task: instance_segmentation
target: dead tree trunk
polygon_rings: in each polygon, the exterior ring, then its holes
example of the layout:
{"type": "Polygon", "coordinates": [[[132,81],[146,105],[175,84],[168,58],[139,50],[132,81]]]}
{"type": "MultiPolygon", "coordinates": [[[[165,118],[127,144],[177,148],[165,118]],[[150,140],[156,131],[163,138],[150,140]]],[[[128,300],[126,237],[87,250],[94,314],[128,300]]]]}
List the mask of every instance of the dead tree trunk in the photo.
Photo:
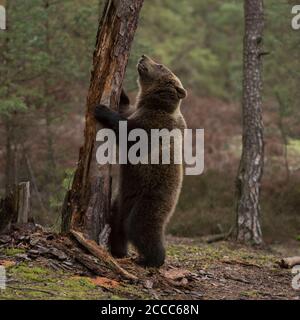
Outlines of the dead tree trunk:
{"type": "Polygon", "coordinates": [[[24,224],[28,223],[29,214],[30,206],[30,182],[21,182],[17,187],[18,207],[18,214],[17,223],[24,224]]]}
{"type": "Polygon", "coordinates": [[[115,109],[117,108],[122,87],[123,80],[131,46],[137,26],[139,13],[144,0],[107,0],[104,9],[98,30],[96,46],[94,52],[93,67],[87,101],[86,122],[84,139],[84,145],[81,149],[77,168],[72,186],[66,197],[62,212],[63,219],[62,224],[62,231],[67,233],[71,229],[75,229],[81,231],[86,237],[99,243],[99,236],[106,238],[101,231],[104,229],[109,230],[111,186],[110,165],[98,166],[96,162],[96,150],[95,137],[100,125],[95,122],[93,114],[94,108],[97,104],[101,103],[115,109]]]}
{"type": "Polygon", "coordinates": [[[5,198],[0,200],[0,234],[9,230],[12,223],[25,224],[28,222],[30,206],[30,182],[23,182],[17,185],[12,188],[10,192],[5,198]]]}
{"type": "Polygon", "coordinates": [[[6,118],[5,116],[6,140],[6,154],[5,183],[5,191],[7,197],[16,182],[16,155],[15,133],[14,131],[15,129],[13,121],[10,117],[11,116],[7,116],[6,118]]]}
{"type": "Polygon", "coordinates": [[[244,50],[244,70],[243,93],[243,148],[241,160],[237,178],[237,192],[238,196],[237,203],[237,237],[238,241],[259,244],[262,242],[262,234],[260,224],[260,184],[263,172],[264,156],[264,143],[263,132],[262,109],[262,99],[261,95],[262,87],[262,45],[264,25],[264,19],[263,0],[245,0],[245,27],[244,50]]]}

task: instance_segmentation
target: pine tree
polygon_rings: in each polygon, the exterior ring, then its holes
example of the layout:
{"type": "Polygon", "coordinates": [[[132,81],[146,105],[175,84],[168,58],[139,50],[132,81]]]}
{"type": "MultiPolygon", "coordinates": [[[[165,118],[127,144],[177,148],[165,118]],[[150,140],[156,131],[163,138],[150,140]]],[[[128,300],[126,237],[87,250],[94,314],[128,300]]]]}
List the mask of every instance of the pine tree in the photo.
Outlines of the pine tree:
{"type": "Polygon", "coordinates": [[[242,155],[237,180],[238,201],[237,206],[237,239],[242,242],[247,242],[257,244],[262,243],[262,235],[260,223],[260,185],[263,172],[264,156],[264,143],[262,113],[262,58],[263,54],[262,50],[264,23],[264,15],[263,0],[245,0],[245,26],[244,49],[244,61],[243,100],[243,146],[242,155]]]}

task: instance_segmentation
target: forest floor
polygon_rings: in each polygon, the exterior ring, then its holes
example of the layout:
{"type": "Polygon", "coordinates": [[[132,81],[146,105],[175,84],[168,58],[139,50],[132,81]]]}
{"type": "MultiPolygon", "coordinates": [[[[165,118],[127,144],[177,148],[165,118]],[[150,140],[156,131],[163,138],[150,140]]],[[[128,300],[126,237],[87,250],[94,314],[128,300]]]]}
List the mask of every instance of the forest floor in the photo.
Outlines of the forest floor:
{"type": "Polygon", "coordinates": [[[57,244],[67,243],[72,248],[72,240],[38,229],[25,232],[15,231],[12,235],[0,237],[0,264],[6,268],[7,285],[5,290],[0,290],[0,299],[98,299],[193,299],[197,300],[218,299],[300,299],[300,291],[293,290],[292,282],[293,275],[291,270],[281,269],[277,263],[283,255],[299,251],[299,243],[298,248],[274,247],[255,249],[230,242],[222,242],[211,244],[206,244],[197,239],[167,237],[167,262],[160,270],[154,269],[144,269],[136,265],[131,258],[118,261],[122,267],[137,277],[138,281],[125,280],[110,270],[104,268],[101,276],[96,276],[75,260],[57,248],[57,244]]]}

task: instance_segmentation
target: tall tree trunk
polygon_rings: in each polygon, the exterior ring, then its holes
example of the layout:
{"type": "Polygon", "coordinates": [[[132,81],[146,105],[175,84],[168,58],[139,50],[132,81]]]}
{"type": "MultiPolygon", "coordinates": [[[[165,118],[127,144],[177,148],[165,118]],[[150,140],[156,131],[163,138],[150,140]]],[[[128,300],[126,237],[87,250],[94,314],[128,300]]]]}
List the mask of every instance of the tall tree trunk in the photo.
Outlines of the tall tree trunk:
{"type": "Polygon", "coordinates": [[[262,113],[262,99],[261,95],[262,89],[262,48],[264,24],[264,17],[263,0],[245,0],[244,6],[245,12],[244,63],[243,100],[243,148],[241,160],[237,178],[237,192],[238,196],[237,203],[237,237],[238,241],[258,244],[262,243],[262,234],[260,224],[260,185],[263,172],[264,156],[264,143],[262,113]]]}
{"type": "MultiPolygon", "coordinates": [[[[16,154],[15,127],[14,118],[15,114],[2,117],[5,124],[6,138],[5,171],[5,193],[7,197],[10,194],[16,182],[16,154]]],[[[9,67],[11,60],[9,53],[10,53],[10,41],[9,14],[12,9],[13,4],[10,2],[5,3],[6,7],[6,27],[3,51],[1,55],[2,63],[7,66],[6,72],[2,75],[3,79],[4,86],[6,90],[6,98],[9,98],[11,91],[10,74],[9,67]]]]}
{"type": "Polygon", "coordinates": [[[85,135],[84,145],[81,149],[77,168],[71,189],[66,196],[63,211],[62,231],[67,232],[72,228],[82,231],[87,238],[94,240],[98,243],[101,232],[109,224],[110,212],[111,181],[109,165],[101,166],[97,166],[96,159],[96,150],[95,137],[97,130],[101,127],[96,122],[93,115],[94,108],[97,104],[101,103],[116,109],[119,101],[123,80],[131,46],[137,26],[139,13],[144,0],[108,0],[105,5],[103,14],[99,25],[96,45],[94,53],[93,67],[87,101],[85,135]]]}
{"type": "Polygon", "coordinates": [[[5,172],[5,192],[6,196],[8,196],[16,182],[17,177],[16,176],[16,152],[15,145],[14,128],[12,120],[9,115],[5,117],[6,139],[6,155],[5,159],[6,163],[5,172]]]}
{"type": "MultiPolygon", "coordinates": [[[[56,165],[54,153],[53,140],[53,133],[51,129],[52,122],[51,107],[51,103],[49,103],[49,98],[51,95],[49,92],[49,80],[50,76],[48,71],[46,71],[43,78],[44,100],[45,98],[44,107],[44,112],[46,131],[47,156],[47,161],[46,172],[48,181],[54,183],[56,179],[56,165]]],[[[44,0],[43,4],[46,16],[44,24],[45,32],[45,52],[49,60],[51,56],[50,29],[49,23],[50,19],[49,14],[50,16],[49,10],[50,4],[48,0],[44,0]]]]}

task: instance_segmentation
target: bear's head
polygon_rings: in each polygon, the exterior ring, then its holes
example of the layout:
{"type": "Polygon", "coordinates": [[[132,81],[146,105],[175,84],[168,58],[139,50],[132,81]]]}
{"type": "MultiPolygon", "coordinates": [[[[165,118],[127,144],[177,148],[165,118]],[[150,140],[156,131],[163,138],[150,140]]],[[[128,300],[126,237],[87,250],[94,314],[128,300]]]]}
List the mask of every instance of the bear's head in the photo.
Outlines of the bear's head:
{"type": "Polygon", "coordinates": [[[175,74],[165,66],[157,63],[147,56],[143,54],[137,65],[137,69],[139,74],[138,82],[140,87],[140,96],[156,96],[160,97],[165,100],[175,101],[177,100],[178,102],[186,97],[187,93],[183,86],[181,82],[175,74]]]}

